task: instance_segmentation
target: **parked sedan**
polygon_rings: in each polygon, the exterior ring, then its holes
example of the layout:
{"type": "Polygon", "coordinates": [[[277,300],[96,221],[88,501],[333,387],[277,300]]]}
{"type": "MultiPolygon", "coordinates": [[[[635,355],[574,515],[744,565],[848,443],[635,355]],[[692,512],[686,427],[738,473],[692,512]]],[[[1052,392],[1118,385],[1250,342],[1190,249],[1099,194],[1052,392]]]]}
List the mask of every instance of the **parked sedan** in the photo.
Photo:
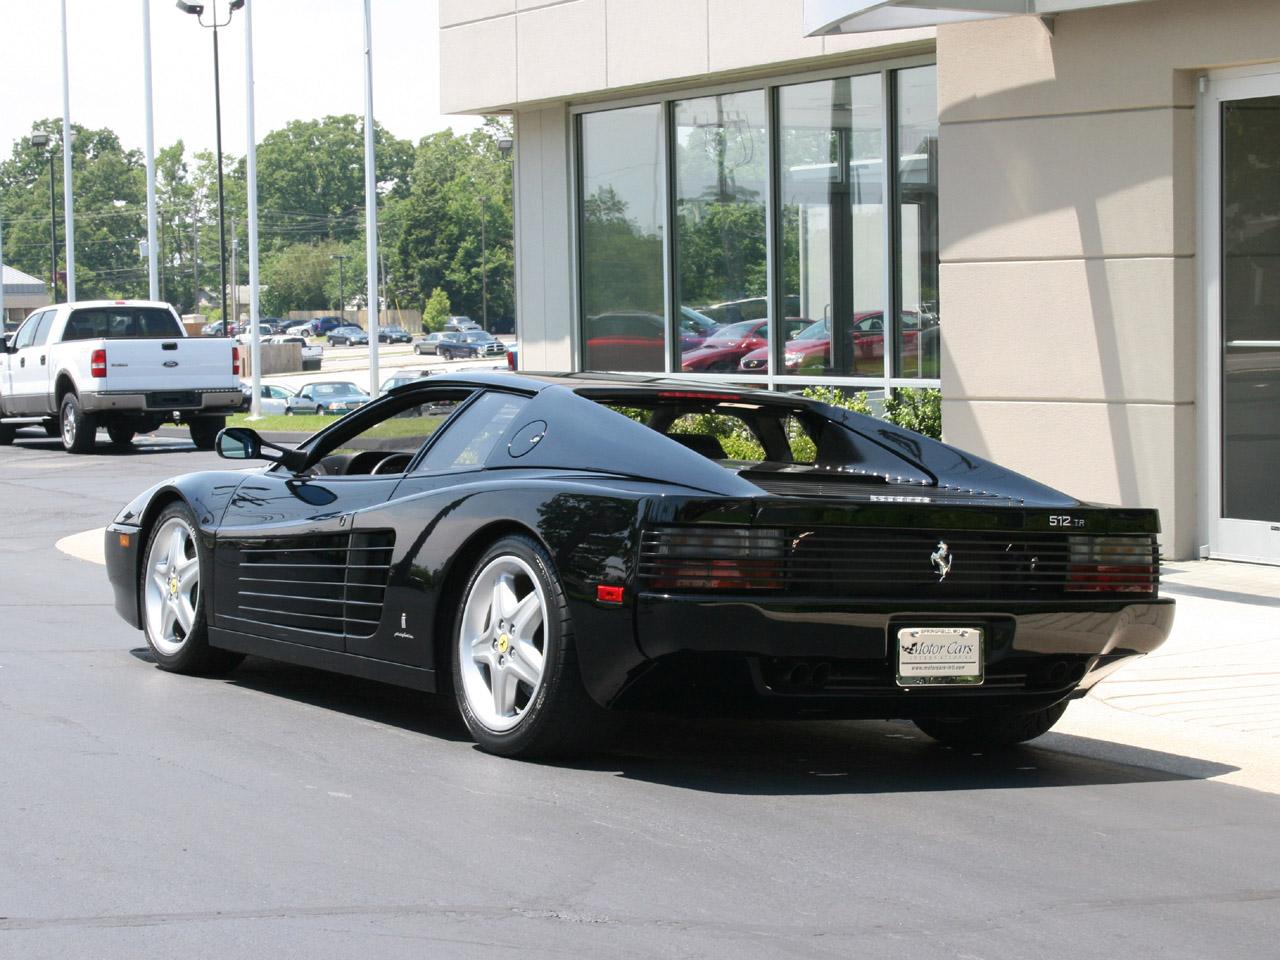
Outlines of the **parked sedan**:
{"type": "Polygon", "coordinates": [[[397,326],[384,327],[380,327],[378,333],[378,339],[380,343],[412,343],[412,337],[408,332],[401,327],[397,326]]]}
{"type": "Polygon", "coordinates": [[[327,335],[327,341],[330,346],[343,345],[367,345],[369,341],[367,333],[361,328],[353,326],[335,328],[327,335]]]}
{"type": "Polygon", "coordinates": [[[205,676],[232,670],[248,653],[450,696],[466,729],[484,750],[509,757],[564,753],[604,730],[600,708],[663,704],[694,714],[722,706],[769,716],[907,719],[929,736],[973,753],[1010,746],[1046,733],[1075,699],[1122,665],[1159,648],[1173,626],[1174,602],[1161,596],[1157,511],[1088,504],[971,454],[885,422],[796,396],[631,377],[540,376],[466,372],[407,383],[292,449],[267,445],[252,429],[228,428],[218,439],[229,469],[186,474],[151,487],[118,512],[105,532],[106,567],[118,613],[142,634],[159,669],[205,676]],[[717,432],[727,424],[737,441],[730,459],[717,432]]]}
{"type": "Polygon", "coordinates": [[[734,372],[738,367],[739,361],[751,351],[765,347],[768,342],[768,319],[743,321],[723,327],[704,340],[699,347],[683,352],[681,360],[682,370],[686,372],[734,372]]]}
{"type": "Polygon", "coordinates": [[[361,406],[371,399],[367,393],[351,382],[319,382],[306,385],[294,397],[288,398],[284,412],[288,414],[344,414],[361,406]]]}
{"type": "Polygon", "coordinates": [[[438,354],[446,360],[458,357],[468,358],[505,357],[506,347],[502,341],[483,331],[472,331],[461,335],[461,339],[441,341],[437,348],[438,354]]]}
{"type": "MultiPolygon", "coordinates": [[[[294,391],[284,386],[262,384],[260,388],[259,411],[265,415],[274,415],[286,413],[287,401],[296,395],[294,391]]],[[[243,408],[247,410],[251,409],[252,387],[247,383],[242,386],[245,397],[243,408]]]]}
{"type": "Polygon", "coordinates": [[[444,326],[444,331],[455,332],[463,332],[481,329],[480,325],[467,316],[450,316],[444,326]]]}
{"type": "Polygon", "coordinates": [[[436,354],[441,341],[449,338],[460,339],[460,335],[442,331],[437,331],[428,334],[426,337],[414,343],[414,352],[419,355],[432,354],[436,354]]]}
{"type": "Polygon", "coordinates": [[[379,389],[379,396],[384,395],[396,387],[422,379],[432,375],[430,370],[400,370],[382,382],[379,389]]]}

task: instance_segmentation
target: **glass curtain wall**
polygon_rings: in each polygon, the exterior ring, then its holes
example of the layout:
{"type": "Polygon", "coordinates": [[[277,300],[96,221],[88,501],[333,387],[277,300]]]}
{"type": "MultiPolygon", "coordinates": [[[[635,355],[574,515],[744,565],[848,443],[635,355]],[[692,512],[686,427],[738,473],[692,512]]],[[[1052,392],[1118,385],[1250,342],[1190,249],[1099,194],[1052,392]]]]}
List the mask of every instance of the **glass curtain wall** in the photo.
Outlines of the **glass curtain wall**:
{"type": "Polygon", "coordinates": [[[768,194],[768,152],[765,92],[759,90],[678,101],[673,106],[674,274],[679,333],[673,367],[684,372],[766,374],[769,330],[766,209],[768,194]]]}
{"type": "Polygon", "coordinates": [[[938,261],[938,134],[935,67],[930,65],[767,87],[579,115],[579,218],[583,364],[585,370],[660,371],[803,380],[833,379],[864,387],[938,378],[939,336],[938,261]],[[664,244],[664,225],[671,224],[670,244],[664,244]]]}
{"type": "Polygon", "coordinates": [[[585,114],[580,117],[580,262],[585,370],[665,371],[665,322],[663,264],[664,194],[661,126],[662,106],[650,105],[585,114]]]}
{"type": "Polygon", "coordinates": [[[897,333],[896,376],[907,378],[937,378],[939,374],[938,245],[938,128],[936,94],[936,66],[901,70],[894,73],[896,114],[898,240],[897,295],[902,317],[897,333]]]}

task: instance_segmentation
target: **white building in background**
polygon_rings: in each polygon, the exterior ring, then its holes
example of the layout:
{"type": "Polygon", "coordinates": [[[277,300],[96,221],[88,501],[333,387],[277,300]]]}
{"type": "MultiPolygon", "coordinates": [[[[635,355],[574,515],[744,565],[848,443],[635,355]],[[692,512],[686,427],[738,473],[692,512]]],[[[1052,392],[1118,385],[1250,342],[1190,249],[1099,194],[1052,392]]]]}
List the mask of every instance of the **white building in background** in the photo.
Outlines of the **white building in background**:
{"type": "Polygon", "coordinates": [[[945,438],[1086,499],[1161,508],[1165,554],[1280,562],[1280,5],[1272,0],[824,0],[441,0],[442,109],[460,113],[511,112],[515,119],[517,317],[524,368],[687,371],[785,389],[817,382],[875,391],[916,384],[942,387],[945,438]],[[741,323],[719,354],[701,343],[722,324],[741,323]],[[905,22],[916,28],[863,33],[865,24],[905,22]],[[1053,16],[973,16],[1017,8],[1053,16]]]}
{"type": "Polygon", "coordinates": [[[34,277],[7,265],[0,266],[0,281],[3,285],[3,297],[4,313],[0,320],[0,326],[6,331],[13,331],[33,310],[51,303],[47,284],[41,279],[34,277]]]}

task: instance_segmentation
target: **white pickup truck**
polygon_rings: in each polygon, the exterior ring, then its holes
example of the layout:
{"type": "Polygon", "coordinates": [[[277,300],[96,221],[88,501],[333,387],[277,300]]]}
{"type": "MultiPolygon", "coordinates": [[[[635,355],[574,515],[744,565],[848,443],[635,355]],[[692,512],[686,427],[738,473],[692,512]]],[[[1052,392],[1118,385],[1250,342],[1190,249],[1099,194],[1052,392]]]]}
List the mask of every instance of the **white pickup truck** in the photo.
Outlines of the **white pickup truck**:
{"type": "Polygon", "coordinates": [[[60,437],[67,452],[79,453],[92,451],[99,426],[105,428],[113,444],[128,445],[136,433],[149,432],[165,422],[186,424],[198,449],[212,449],[218,432],[242,401],[239,347],[230,339],[189,337],[173,308],[163,301],[78,301],[47,307],[32,313],[15,333],[7,337],[0,358],[0,444],[10,444],[18,427],[40,422],[50,437],[60,437]]]}

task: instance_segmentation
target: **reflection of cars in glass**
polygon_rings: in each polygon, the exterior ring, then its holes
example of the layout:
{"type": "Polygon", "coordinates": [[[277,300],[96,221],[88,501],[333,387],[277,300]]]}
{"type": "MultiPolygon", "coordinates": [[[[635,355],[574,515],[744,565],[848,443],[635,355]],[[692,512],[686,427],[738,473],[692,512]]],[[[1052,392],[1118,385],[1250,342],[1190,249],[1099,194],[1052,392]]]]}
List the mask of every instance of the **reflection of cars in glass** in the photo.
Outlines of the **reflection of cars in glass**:
{"type": "MultiPolygon", "coordinates": [[[[698,308],[699,312],[720,324],[735,323],[745,320],[760,319],[768,315],[767,297],[759,296],[718,303],[698,308]]],[[[793,316],[799,314],[799,295],[791,294],[784,297],[784,307],[787,314],[793,316]]]]}
{"type": "Polygon", "coordinates": [[[733,372],[737,370],[739,362],[744,356],[754,350],[766,348],[768,341],[768,321],[762,318],[729,325],[721,328],[703,342],[701,346],[684,352],[681,359],[681,369],[686,372],[733,372]]]}
{"type": "Polygon", "coordinates": [[[717,322],[688,306],[681,306],[679,323],[680,337],[680,349],[682,353],[700,346],[708,338],[721,328],[722,324],[717,322]]]}
{"type": "Polygon", "coordinates": [[[285,414],[342,414],[358,408],[370,399],[367,393],[351,382],[319,382],[305,385],[295,396],[287,399],[285,414]]]}
{"type": "MultiPolygon", "coordinates": [[[[830,354],[831,337],[829,319],[824,319],[811,324],[786,342],[784,354],[784,369],[788,374],[807,369],[829,369],[833,363],[830,354]]],[[[850,328],[851,357],[855,362],[879,360],[884,356],[883,314],[877,311],[856,314],[850,328]]],[[[743,357],[738,368],[741,372],[759,373],[767,368],[767,349],[754,351],[743,357]]],[[[915,324],[915,314],[904,311],[901,334],[904,347],[913,346],[920,332],[915,324]]]]}
{"type": "Polygon", "coordinates": [[[657,314],[640,311],[617,311],[588,317],[585,324],[587,368],[596,370],[661,371],[665,369],[663,355],[665,346],[664,319],[657,314]]]}
{"type": "Polygon", "coordinates": [[[1069,703],[1122,664],[1160,647],[1173,625],[1174,601],[1159,596],[1158,512],[1089,505],[982,459],[891,424],[794,396],[698,384],[696,390],[638,377],[525,376],[489,373],[431,377],[376,400],[293,449],[267,449],[251,429],[223,431],[218,451],[238,468],[248,457],[277,461],[261,469],[193,472],[157,485],[125,506],[107,528],[105,561],[118,613],[143,634],[158,667],[174,673],[225,673],[250,653],[452,695],[467,729],[484,750],[510,757],[570,750],[599,729],[598,708],[667,702],[690,711],[724,703],[772,715],[910,719],[931,737],[971,749],[1006,747],[1049,731],[1069,703]],[[729,423],[736,456],[730,460],[715,428],[729,423]],[[447,419],[428,411],[455,404],[447,419]]]}
{"type": "Polygon", "coordinates": [[[408,343],[412,342],[412,336],[400,326],[391,326],[384,328],[380,327],[378,333],[378,338],[380,343],[408,343]]]}
{"type": "Polygon", "coordinates": [[[367,345],[369,342],[367,333],[361,328],[354,326],[347,326],[334,329],[328,334],[327,341],[330,346],[343,345],[367,345]]]}
{"type": "Polygon", "coordinates": [[[400,370],[382,382],[379,389],[379,396],[384,395],[394,388],[430,376],[430,371],[424,370],[400,370]]]}

